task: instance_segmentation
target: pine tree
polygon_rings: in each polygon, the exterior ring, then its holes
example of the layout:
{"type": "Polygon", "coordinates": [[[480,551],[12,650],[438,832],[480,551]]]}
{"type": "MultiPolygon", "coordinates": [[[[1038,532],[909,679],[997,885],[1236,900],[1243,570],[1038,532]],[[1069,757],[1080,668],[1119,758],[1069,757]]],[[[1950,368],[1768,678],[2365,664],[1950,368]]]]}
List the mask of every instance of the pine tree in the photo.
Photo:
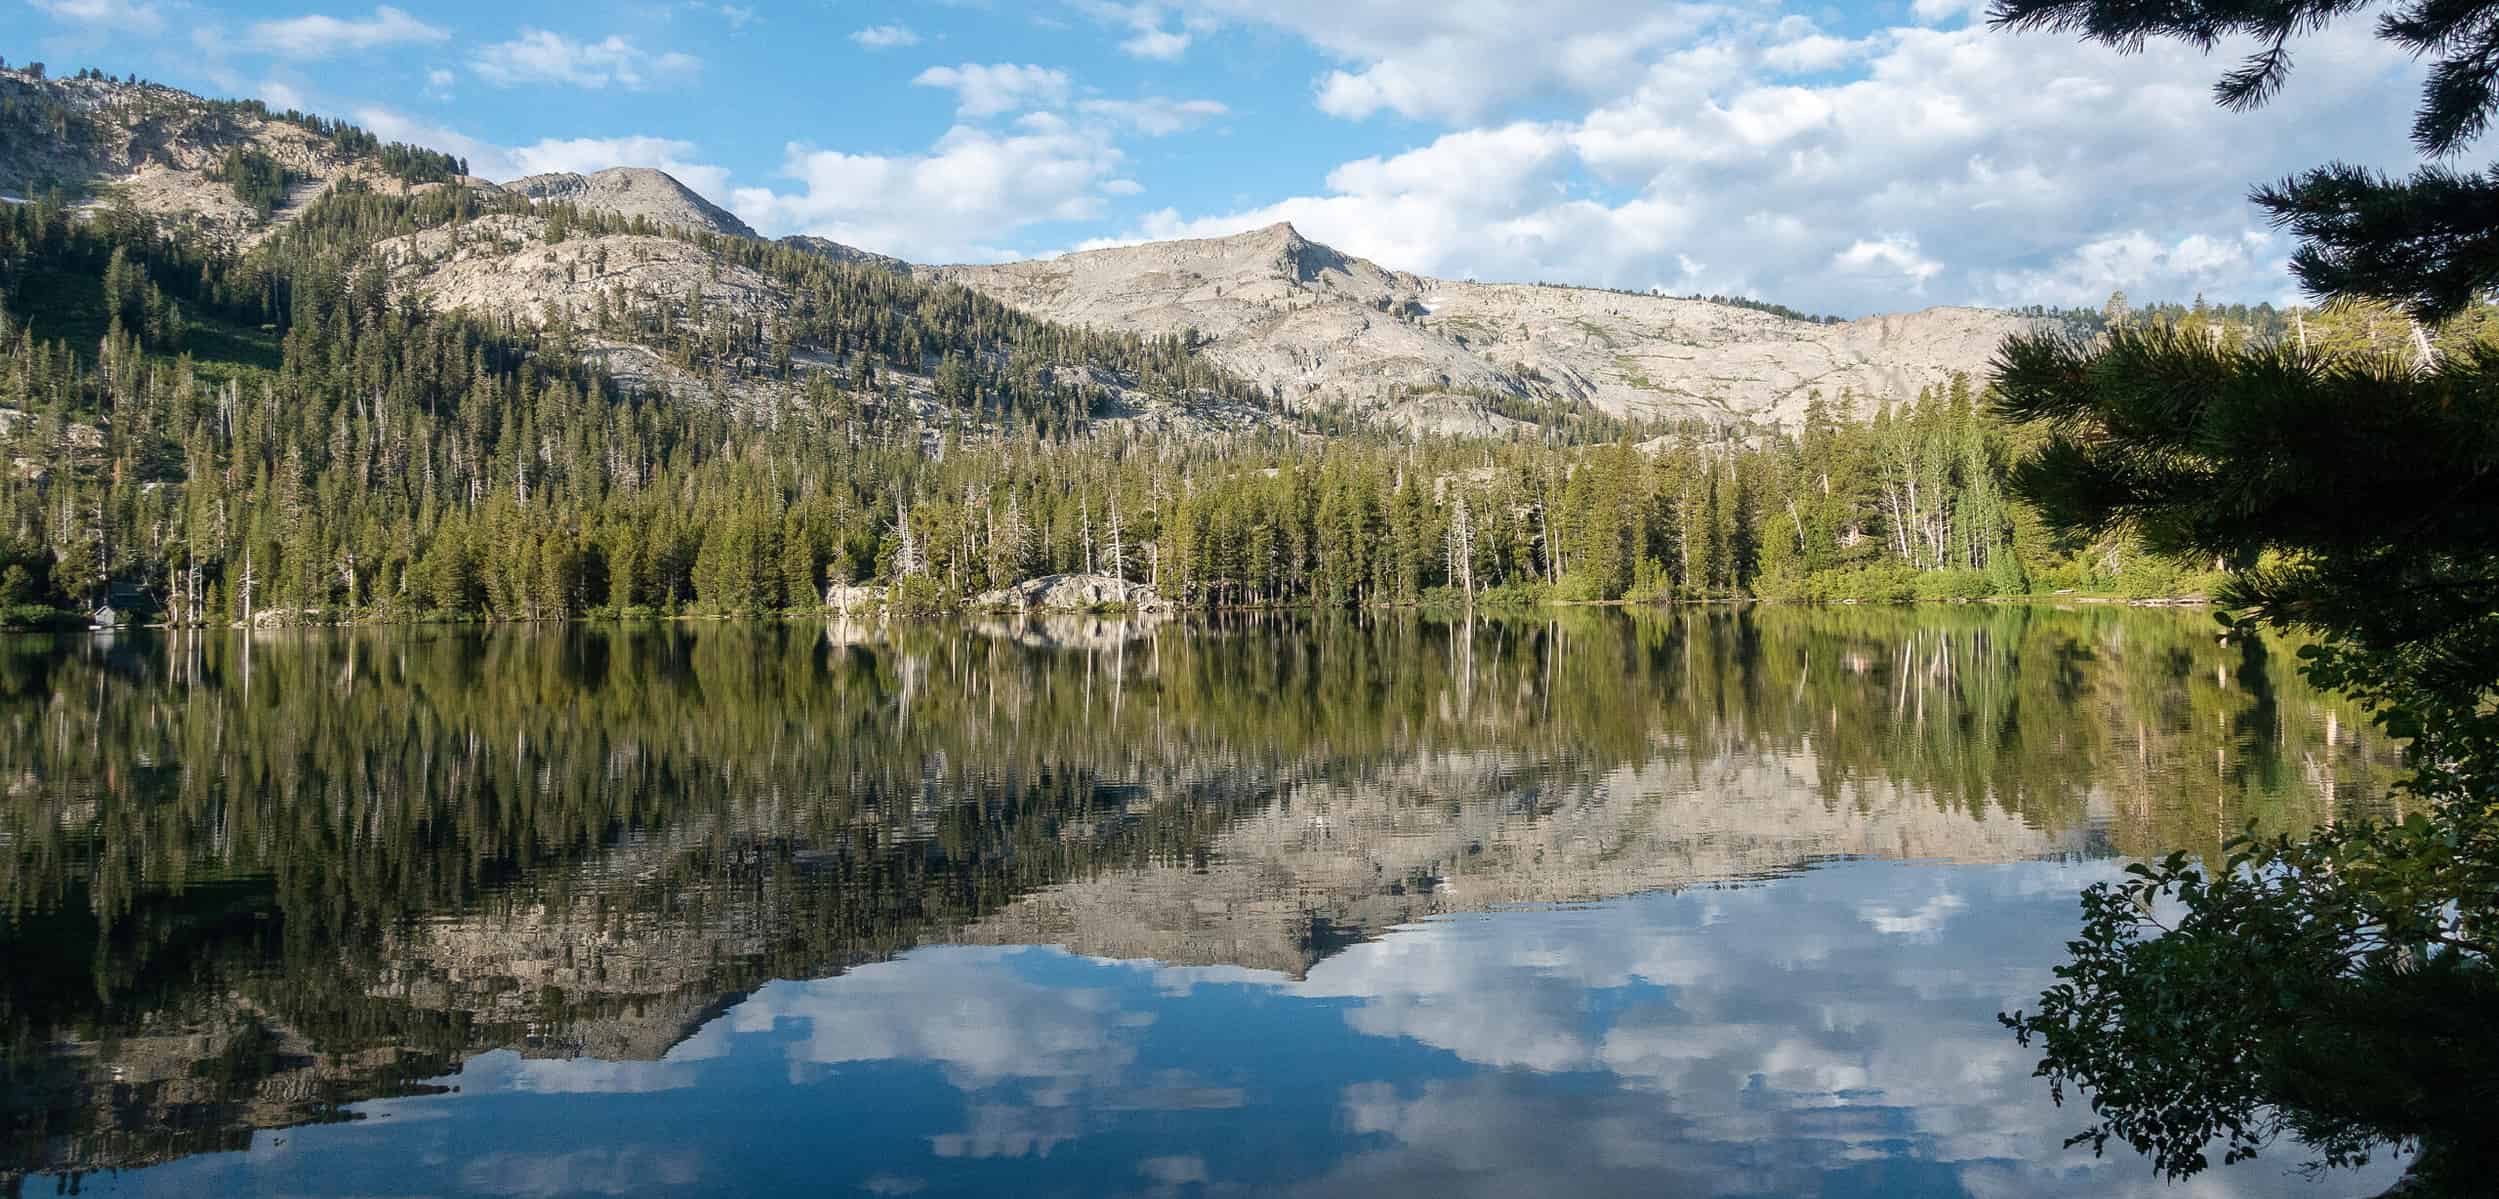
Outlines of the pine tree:
{"type": "Polygon", "coordinates": [[[1110,574],[1125,582],[1127,573],[1127,554],[1125,533],[1117,496],[1115,492],[1110,499],[1108,511],[1108,539],[1107,546],[1110,574]]]}
{"type": "Polygon", "coordinates": [[[1022,581],[1030,570],[1033,534],[1022,508],[1020,495],[1010,493],[1005,515],[992,532],[989,540],[990,574],[993,585],[1010,586],[1022,581]]]}
{"type": "Polygon", "coordinates": [[[911,525],[909,512],[903,499],[896,499],[894,574],[899,579],[915,578],[925,573],[926,567],[918,539],[911,525]]]}
{"type": "MultiPolygon", "coordinates": [[[[2349,819],[2309,836],[2253,839],[2213,872],[2179,854],[2085,893],[2086,928],[2037,1012],[2006,1017],[2057,1087],[2089,1097],[2093,1118],[2080,1139],[2129,1142],[2173,1177],[2203,1171],[2216,1141],[2230,1162],[2257,1154],[2287,1127],[2330,1164],[2350,1164],[2389,1147],[2415,1147],[2414,1194],[2483,1194],[2499,1165],[2486,1100],[2499,1049],[2488,1015],[2499,999],[2499,673],[2499,355],[2436,356],[2419,326],[2459,313],[2499,284],[2499,176],[2424,166],[2404,181],[2337,164],[2258,189],[2254,200],[2301,240],[2291,266],[2312,295],[2358,308],[2370,323],[2361,344],[2337,349],[2309,336],[2249,347],[2161,323],[2112,328],[2100,342],[2049,334],[2014,339],[2000,354],[2000,411],[2045,436],[2014,482],[2052,523],[2074,536],[2139,536],[2149,547],[2242,567],[2222,595],[2249,637],[2258,623],[2299,630],[2318,642],[2303,652],[2312,680],[2359,695],[2408,746],[2410,817],[2399,823],[2349,819]],[[2402,309],[2404,337],[2383,336],[2369,305],[2402,309]]],[[[2149,6],[2122,0],[1996,0],[1998,27],[2067,30],[2125,49],[2162,36],[2207,49],[2223,39],[2250,39],[2258,49],[2216,86],[2222,104],[2249,109],[2273,97],[2290,72],[2288,43],[2354,11],[2340,0],[2196,0],[2149,6]]],[[[2433,157],[2462,150],[2499,110],[2499,2],[2414,0],[2379,18],[2377,35],[2431,62],[2412,141],[2433,157]]]]}

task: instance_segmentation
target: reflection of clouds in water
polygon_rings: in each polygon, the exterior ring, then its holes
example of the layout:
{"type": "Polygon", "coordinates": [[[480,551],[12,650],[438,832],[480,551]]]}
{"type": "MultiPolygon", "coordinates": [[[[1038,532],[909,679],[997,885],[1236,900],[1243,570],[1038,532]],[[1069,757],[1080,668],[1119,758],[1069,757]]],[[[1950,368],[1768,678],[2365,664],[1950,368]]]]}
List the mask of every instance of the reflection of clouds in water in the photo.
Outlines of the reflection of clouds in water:
{"type": "MultiPolygon", "coordinates": [[[[1121,1007],[1109,990],[1047,985],[1017,974],[1018,957],[1056,958],[1047,950],[938,947],[822,981],[768,984],[731,1015],[730,1021],[749,1034],[788,1026],[803,1029],[803,1038],[786,1048],[793,1067],[879,1061],[931,1062],[942,1066],[949,1082],[969,1098],[961,1130],[936,1134],[928,1141],[936,1157],[953,1159],[1045,1157],[1115,1112],[1237,1109],[1247,1101],[1241,1088],[1209,1085],[1183,1070],[1139,1067],[1137,1043],[1156,1022],[1155,1011],[1121,1007]]],[[[1102,969],[1132,969],[1106,961],[1102,969]]]]}
{"type": "Polygon", "coordinates": [[[560,1154],[493,1153],[471,1160],[462,1170],[462,1185],[470,1191],[487,1194],[532,1197],[580,1194],[623,1195],[650,1192],[655,1186],[688,1187],[699,1181],[702,1173],[700,1155],[690,1151],[622,1150],[583,1150],[560,1154]]]}
{"type": "Polygon", "coordinates": [[[1681,1139],[1733,1144],[1776,1140],[1794,1155],[1834,1169],[1870,1146],[1914,1138],[1922,1155],[1948,1161],[2001,1155],[2040,1156],[2061,1124],[2030,1075],[2030,1061],[1990,1020],[2002,994],[2046,982],[2044,965],[2005,979],[1941,936],[1948,916],[1969,906],[1959,887],[1990,884],[2006,872],[1842,869],[1817,872],[1812,888],[1776,885],[1715,896],[1717,922],[1704,932],[1677,916],[1673,899],[1650,897],[1540,922],[1523,937],[1508,937],[1507,920],[1434,922],[1406,930],[1387,943],[1357,947],[1313,972],[1313,987],[1367,1001],[1346,1018],[1367,1034],[1408,1037],[1489,1066],[1601,1071],[1628,1090],[1666,1096],[1681,1139]],[[1591,1005],[1587,993],[1645,984],[1669,988],[1627,1003],[1591,1005]],[[1909,936],[1868,939],[1865,913],[1905,913],[1889,929],[1909,936]]]}
{"type": "Polygon", "coordinates": [[[977,1091],[1009,1080],[1114,1081],[1134,1059],[1133,1042],[1116,1037],[1121,1015],[1108,992],[1042,985],[1015,976],[1006,960],[1017,951],[946,948],[863,967],[833,980],[768,985],[742,1005],[738,1023],[751,1031],[793,1020],[809,1029],[805,1042],[790,1048],[793,1059],[817,1064],[898,1060],[941,1063],[959,1088],[977,1091]]]}
{"type": "Polygon", "coordinates": [[[1246,1093],[1238,1087],[1204,1085],[1185,1070],[1165,1070],[1127,1083],[1110,1094],[1093,1097],[1096,1103],[1114,1110],[1153,1111],[1227,1110],[1244,1107],[1247,1099],[1246,1093]]]}
{"type": "Polygon", "coordinates": [[[1870,903],[1860,908],[1860,916],[1869,927],[1883,934],[1931,939],[1939,935],[1948,919],[1966,905],[1958,895],[1946,893],[1929,898],[1912,911],[1903,912],[1883,903],[1870,903]]]}
{"type": "Polygon", "coordinates": [[[1702,1157],[1696,1144],[1681,1136],[1657,1098],[1628,1092],[1565,1093],[1541,1086],[1531,1075],[1496,1072],[1428,1083],[1408,1093],[1386,1083],[1350,1087],[1343,1100],[1344,1118],[1350,1130],[1387,1141],[1385,1147],[1348,1156],[1323,1176],[1293,1189],[1296,1194],[1364,1196],[1510,1196],[1552,1193],[1560,1182],[1574,1195],[1709,1193],[1721,1186],[1719,1164],[1702,1157]]]}
{"type": "Polygon", "coordinates": [[[1167,1186],[1175,1186],[1206,1182],[1209,1178],[1206,1162],[1200,1157],[1192,1155],[1150,1158],[1137,1164],[1138,1172],[1150,1181],[1167,1186]]]}
{"type": "MultiPolygon", "coordinates": [[[[2060,1148],[2081,1117],[2055,1108],[2031,1072],[2033,1059],[1995,1026],[1993,1013],[2026,1001],[2051,977],[2038,930],[2064,913],[2076,888],[2115,869],[2106,863],[1951,868],[1839,865],[1793,880],[1686,896],[1648,895],[1584,907],[1431,919],[1341,951],[1298,980],[1253,970],[1092,961],[1035,949],[931,948],[821,982],[767,985],[724,1022],[746,1032],[781,1032],[792,1063],[933,1061],[964,1098],[963,1125],[928,1142],[941,1159],[1038,1158],[1085,1149],[1138,1111],[1242,1110],[1240,1128],[1258,1127],[1260,1103],[1335,1102],[1345,1140],[1303,1189],[1312,1194],[1455,1196],[1542,1193],[1564,1179],[1574,1194],[1795,1193],[1824,1189],[1850,1170],[1883,1170],[1887,1189],[2062,1195],[2153,1193],[2161,1188],[2139,1161],[2060,1148]],[[1157,1059],[1176,1042],[1147,1039],[1210,988],[1303,1001],[1292,1017],[1435,1048],[1484,1070],[1460,1077],[1358,1083],[1314,1100],[1295,1094],[1300,1078],[1262,1075],[1255,1058],[1228,1062],[1242,1077],[1211,1081],[1157,1059]]],[[[2209,1175],[2188,1194],[2239,1195],[2283,1190],[2280,1168],[2261,1165],[2209,1175]]],[[[1206,1157],[1167,1153],[1135,1166],[1149,1188],[1205,1184],[1206,1157]]]]}
{"type": "Polygon", "coordinates": [[[1637,1091],[1560,1092],[1530,1075],[1505,1070],[1407,1088],[1375,1083],[1347,1089],[1341,1106],[1348,1128],[1386,1143],[1338,1160],[1325,1174],[1282,1191],[1291,1195],[1356,1199],[1458,1199],[1565,1193],[1575,1196],[1766,1195],[1849,1193],[1969,1194],[1985,1197],[2192,1199],[2286,1192],[2328,1199],[2380,1190],[2391,1178],[2344,1190],[2286,1185],[2281,1166],[2255,1165],[2168,1187],[2139,1162],[2077,1154],[2060,1159],[2031,1140],[2019,1152],[2047,1161],[1963,1160],[1891,1126],[1898,1113],[1881,1109],[1765,1109],[1714,1126],[1688,1121],[1675,1102],[1637,1091]],[[1832,1172],[1866,1169],[1855,1185],[1834,1182],[1832,1172]]]}
{"type": "Polygon", "coordinates": [[[1197,987],[1205,985],[1248,984],[1266,985],[1286,982],[1286,976],[1273,971],[1226,965],[1209,966],[1162,966],[1154,968],[1153,977],[1157,990],[1167,997],[1185,997],[1197,987]]]}
{"type": "Polygon", "coordinates": [[[509,1092],[543,1094],[642,1094],[691,1088],[700,1084],[700,1063],[726,1050],[725,1034],[707,1033],[688,1040],[659,1061],[611,1061],[593,1058],[524,1058],[511,1050],[497,1050],[472,1059],[462,1067],[459,1077],[462,1090],[474,1092],[509,1092]]]}
{"type": "Polygon", "coordinates": [[[931,1141],[933,1151],[941,1158],[978,1158],[1046,1156],[1056,1147],[1079,1136],[1081,1115],[1076,1108],[1064,1106],[1020,1106],[997,1104],[974,1105],[968,1114],[970,1126],[962,1132],[937,1135],[931,1141]]]}
{"type": "MultiPolygon", "coordinates": [[[[2029,867],[1953,870],[1840,868],[1813,873],[1810,887],[1780,884],[1714,896],[1712,925],[1703,932],[1669,897],[1639,897],[1587,914],[1572,912],[1426,922],[1314,968],[1310,990],[1364,1001],[1345,1018],[1363,1033],[1411,1038],[1488,1067],[1600,1072],[1612,1090],[1563,1096],[1516,1069],[1410,1088],[1356,1087],[1343,1098],[1350,1126],[1389,1137],[1392,1146],[1343,1163],[1313,1193],[1507,1194],[1533,1192],[1557,1162],[1594,1163],[1576,1193],[1658,1192],[1661,1174],[1699,1176],[1663,1190],[1790,1193],[1822,1189],[1814,1177],[1867,1161],[1905,1159],[1954,1172],[1977,1167],[1999,1194],[2096,1194],[2163,1190],[2140,1162],[2060,1149],[2079,1116],[2057,1110],[2031,1072],[2035,1057],[1998,1030],[1991,1015],[2049,982],[2048,963],[1991,952],[1993,945],[2036,938],[2040,890],[2029,867]],[[1615,1003],[1588,995],[1644,984],[1667,989],[1615,1003]]],[[[2198,1189],[2216,1196],[2276,1188],[2282,1179],[2262,1166],[2198,1180],[2198,1189]]],[[[2057,871],[2059,897],[2115,867],[2057,871]]]]}
{"type": "Polygon", "coordinates": [[[532,1060],[523,1062],[514,1077],[513,1090],[540,1093],[645,1093],[693,1086],[697,1080],[692,1064],[672,1062],[607,1062],[590,1059],[532,1060]]]}

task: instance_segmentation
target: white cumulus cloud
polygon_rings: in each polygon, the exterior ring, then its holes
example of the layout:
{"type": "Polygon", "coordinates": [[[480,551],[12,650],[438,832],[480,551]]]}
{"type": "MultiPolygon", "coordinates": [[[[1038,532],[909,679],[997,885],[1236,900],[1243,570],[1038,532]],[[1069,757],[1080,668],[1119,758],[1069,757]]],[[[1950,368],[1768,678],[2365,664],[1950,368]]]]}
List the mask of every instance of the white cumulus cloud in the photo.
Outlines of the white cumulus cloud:
{"type": "Polygon", "coordinates": [[[260,82],[254,90],[262,101],[275,111],[309,111],[312,106],[303,94],[296,88],[281,80],[269,79],[260,82]]]}
{"type": "Polygon", "coordinates": [[[863,47],[872,50],[883,50],[907,47],[919,44],[921,38],[916,32],[901,24],[883,24],[863,28],[850,35],[850,40],[863,47]]]}
{"type": "Polygon", "coordinates": [[[1876,239],[1859,239],[1832,256],[1830,267],[1841,274],[1869,279],[1879,285],[1889,283],[1904,285],[1911,294],[1923,292],[1926,281],[1943,271],[1943,265],[1919,253],[1917,240],[1914,236],[1892,235],[1876,239]]]}
{"type": "MultiPolygon", "coordinates": [[[[1389,266],[1443,275],[1752,294],[1818,312],[1857,314],[1930,304],[2094,303],[2118,287],[2140,298],[2287,299],[2293,290],[2281,262],[2289,247],[2244,200],[2247,185],[2338,156],[2393,170],[2411,165],[2402,139],[2421,69],[2352,24],[2299,40],[2293,84],[2269,110],[2243,115],[2214,108],[2208,86],[2228,60],[2160,42],[2128,56],[2059,36],[2002,34],[1972,20],[1966,4],[1927,3],[1882,26],[1833,32],[1792,10],[1652,0],[1480,0],[1425,6],[1378,0],[1068,0],[1113,42],[1156,32],[1199,39],[1243,27],[1305,40],[1317,53],[1300,119],[1376,131],[1379,150],[1317,165],[1298,184],[1263,165],[1240,201],[1166,209],[1102,226],[1113,205],[1148,191],[1183,194],[1122,153],[1123,144],[1227,123],[1231,112],[1215,99],[1108,95],[1048,66],[1001,62],[933,66],[914,81],[949,98],[956,126],[918,152],[855,153],[841,145],[790,145],[777,178],[730,178],[684,144],[632,152],[720,196],[760,229],[810,232],[921,260],[1010,258],[1039,248],[1228,233],[1276,221],[1389,266]]],[[[620,38],[587,43],[530,30],[478,57],[480,78],[630,87],[663,73],[662,57],[620,38]]],[[[864,46],[908,44],[908,29],[879,26],[856,35],[864,46]]],[[[484,147],[471,157],[522,168],[524,147],[484,147]]],[[[536,163],[565,154],[558,139],[537,143],[536,163]]],[[[43,0],[54,7],[130,0],[43,0]]]]}
{"type": "Polygon", "coordinates": [[[1169,61],[1183,57],[1193,40],[1189,34],[1150,28],[1122,41],[1120,45],[1123,52],[1138,58],[1169,61]]]}
{"type": "Polygon", "coordinates": [[[1064,72],[1031,65],[967,63],[952,67],[931,67],[912,80],[915,85],[950,90],[956,93],[959,117],[980,118],[1031,108],[1050,107],[1065,103],[1071,91],[1071,82],[1064,72]]]}
{"type": "Polygon", "coordinates": [[[1005,248],[1019,230],[1038,224],[1096,219],[1103,213],[1103,192],[1115,192],[1123,156],[1103,129],[1075,124],[1055,114],[1031,112],[1002,132],[968,124],[955,126],[924,153],[892,156],[844,153],[792,144],[786,152],[782,175],[798,184],[795,192],[753,187],[737,188],[731,208],[757,228],[774,234],[803,232],[918,261],[992,260],[1015,256],[1005,248]]]}
{"type": "Polygon", "coordinates": [[[2270,231],[2249,227],[2233,238],[2196,233],[2165,241],[2142,229],[2131,229],[2094,238],[2038,268],[1988,272],[1981,281],[1981,295],[2007,303],[2029,302],[2095,307],[2114,291],[2125,291],[2139,299],[2181,300],[2203,291],[2225,301],[2282,300],[2287,289],[2287,243],[2270,231]],[[2277,292],[2248,293],[2215,283],[2240,278],[2279,280],[2277,292]]]}
{"type": "Polygon", "coordinates": [[[1313,80],[1314,120],[1394,113],[1445,128],[1401,152],[1343,162],[1312,185],[1221,211],[1153,213],[1089,244],[1227,233],[1287,218],[1311,236],[1395,267],[1439,274],[1753,294],[1816,311],[1856,314],[1938,303],[2096,302],[2116,285],[2138,295],[2281,301],[2291,294],[2280,243],[2244,199],[2247,185],[2340,156],[2396,170],[2411,165],[2403,140],[2421,71],[2357,23],[2301,39],[2292,84],[2270,108],[2245,115],[2215,108],[2208,87],[2229,59],[2162,42],[2128,55],[2065,37],[1994,32],[1953,10],[1843,39],[1790,12],[1604,0],[1497,0],[1423,7],[1345,0],[1185,0],[1194,17],[1293,32],[1339,63],[1313,80]]]}
{"type": "Polygon", "coordinates": [[[1211,100],[1176,100],[1164,97],[1147,97],[1135,100],[1088,99],[1077,104],[1079,112],[1107,119],[1153,137],[1168,136],[1189,130],[1228,113],[1227,105],[1211,100]]]}
{"type": "Polygon", "coordinates": [[[699,161],[697,146],[685,140],[643,135],[602,138],[546,139],[508,151],[517,175],[557,172],[587,173],[618,166],[646,167],[666,172],[706,198],[716,200],[729,194],[730,176],[727,168],[699,161]]]}
{"type": "Polygon", "coordinates": [[[1318,104],[1329,114],[1356,119],[1384,112],[1422,119],[1473,120],[1493,114],[1515,101],[1553,92],[1601,97],[1614,94],[1660,49],[1679,43],[1731,10],[1715,3],[1662,3],[1657,0],[1470,0],[1460,3],[1413,4],[1389,0],[1173,0],[1172,9],[1200,29],[1224,23],[1268,27],[1297,35],[1342,64],[1317,82],[1318,104]]]}
{"type": "MultiPolygon", "coordinates": [[[[1132,57],[1160,61],[1174,61],[1184,56],[1194,39],[1185,28],[1177,30],[1164,27],[1176,16],[1161,3],[1123,3],[1112,0],[1076,0],[1075,6],[1101,24],[1127,30],[1131,34],[1118,44],[1122,52],[1132,57]]],[[[1210,24],[1201,18],[1198,25],[1210,24]]]]}
{"type": "Polygon", "coordinates": [[[707,198],[719,202],[730,193],[730,172],[723,166],[702,161],[699,147],[685,140],[647,135],[589,138],[544,139],[521,146],[500,145],[380,107],[358,109],[355,120],[382,138],[431,147],[468,160],[472,174],[500,181],[549,172],[591,172],[619,165],[663,170],[707,198]]]}
{"type": "Polygon", "coordinates": [[[637,90],[668,78],[688,75],[700,67],[699,59],[679,51],[647,51],[621,34],[586,42],[544,30],[524,29],[516,39],[484,47],[471,61],[471,68],[486,82],[505,87],[531,83],[552,83],[595,89],[611,86],[637,90]]]}
{"type": "Polygon", "coordinates": [[[291,18],[259,21],[250,26],[248,43],[252,48],[290,59],[316,59],[392,46],[442,43],[450,37],[449,32],[394,7],[380,5],[364,18],[311,14],[291,18]]]}
{"type": "Polygon", "coordinates": [[[147,0],[30,0],[33,7],[58,20],[74,24],[104,28],[123,33],[150,34],[162,31],[164,23],[161,8],[147,0]]]}

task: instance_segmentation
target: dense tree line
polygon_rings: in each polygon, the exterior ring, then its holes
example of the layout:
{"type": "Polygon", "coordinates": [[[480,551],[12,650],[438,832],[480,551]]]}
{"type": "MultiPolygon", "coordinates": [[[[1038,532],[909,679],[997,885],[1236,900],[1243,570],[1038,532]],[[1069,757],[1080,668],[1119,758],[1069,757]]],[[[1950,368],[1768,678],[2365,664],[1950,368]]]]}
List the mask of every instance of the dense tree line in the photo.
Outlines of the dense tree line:
{"type": "MultiPolygon", "coordinates": [[[[616,388],[574,354],[572,322],[527,329],[417,309],[335,247],[474,215],[479,200],[441,189],[417,198],[351,193],[326,200],[250,259],[202,258],[134,223],[82,222],[40,203],[0,214],[0,281],[11,287],[0,395],[14,467],[0,486],[15,604],[89,604],[113,581],[138,584],[181,621],[461,615],[540,620],[601,612],[757,612],[818,607],[828,585],[875,580],[933,604],[1052,571],[1123,575],[1192,604],[1356,604],[1735,596],[1895,598],[2017,593],[2039,586],[2169,591],[2193,582],[2125,544],[2058,545],[2006,497],[2002,476],[2015,450],[1963,380],[1860,422],[1839,419],[1848,397],[1817,404],[1795,432],[1726,430],[1615,444],[1408,443],[1377,437],[1091,435],[1050,377],[1066,361],[1182,387],[1225,380],[1178,344],[1074,331],[1019,317],[968,293],[758,243],[722,241],[732,258],[780,275],[800,299],[770,323],[634,306],[602,317],[700,368],[794,379],[759,410],[678,402],[616,388]],[[105,303],[96,350],[41,336],[40,291],[73,287],[100,262],[105,303]],[[182,356],[185,304],[204,326],[268,330],[273,368],[182,356]],[[880,362],[932,379],[939,412],[901,403],[880,362]],[[791,345],[828,348],[845,369],[789,371],[791,345]]],[[[567,214],[568,235],[614,220],[567,214]]]]}
{"type": "Polygon", "coordinates": [[[624,393],[580,364],[570,322],[521,331],[396,303],[378,271],[349,269],[345,247],[479,215],[483,200],[439,188],[407,198],[352,191],[321,202],[247,259],[204,257],[128,215],[83,221],[49,200],[0,211],[0,312],[9,366],[0,399],[20,465],[6,482],[23,583],[12,599],[81,602],[113,578],[141,582],[182,618],[222,619],[260,610],[439,611],[545,618],[607,607],[775,609],[832,581],[870,573],[878,558],[869,496],[909,482],[921,459],[976,422],[923,419],[878,377],[885,362],[931,379],[949,414],[986,415],[1036,441],[1081,429],[1097,396],[1052,377],[1065,364],[1173,389],[1208,382],[1247,398],[1247,389],[1172,342],[1069,331],[1021,317],[967,292],[766,246],[752,252],[801,298],[770,330],[672,337],[667,313],[611,317],[659,322],[650,339],[694,366],[792,377],[749,351],[794,341],[831,348],[846,369],[814,372],[765,412],[743,412],[624,393]],[[183,356],[186,306],[209,328],[260,339],[272,367],[183,356]],[[772,524],[767,543],[748,544],[756,521],[772,524]],[[39,334],[74,327],[80,342],[39,334]]]}
{"type": "MultiPolygon", "coordinates": [[[[22,619],[140,588],[152,608],[182,622],[454,616],[517,620],[628,613],[752,613],[819,608],[833,586],[874,583],[905,605],[941,605],[1044,573],[1117,574],[1189,605],[1393,605],[1731,597],[1915,599],[2074,589],[2165,596],[2209,587],[2200,565],[2147,552],[2127,535],[2056,537],[2007,492],[2006,473],[2025,448],[1965,378],[1864,415],[1853,395],[1817,399],[1798,428],[1700,427],[1669,433],[1567,421],[1505,441],[1408,441],[1346,422],[1315,438],[1281,425],[1231,435],[1153,433],[1101,422],[1110,379],[1156,394],[1257,407],[1269,398],[1174,339],[1075,330],[1026,317],[964,289],[754,240],[664,233],[643,222],[438,187],[398,196],[349,187],[320,200],[247,256],[198,248],[125,211],[82,219],[49,199],[0,209],[0,416],[11,466],[0,480],[0,600],[22,619]],[[372,264],[366,246],[429,229],[494,238],[496,214],[530,222],[549,244],[627,234],[695,240],[722,265],[762,273],[788,302],[755,311],[620,285],[539,324],[428,311],[372,264]],[[624,388],[598,373],[584,347],[620,340],[651,347],[730,404],[624,388]]],[[[2427,334],[2378,308],[2323,313],[2294,332],[2324,350],[2448,353],[2491,335],[2487,310],[2427,334]]],[[[2263,329],[2192,309],[2169,326],[2221,346],[2261,342],[2263,329]]]]}

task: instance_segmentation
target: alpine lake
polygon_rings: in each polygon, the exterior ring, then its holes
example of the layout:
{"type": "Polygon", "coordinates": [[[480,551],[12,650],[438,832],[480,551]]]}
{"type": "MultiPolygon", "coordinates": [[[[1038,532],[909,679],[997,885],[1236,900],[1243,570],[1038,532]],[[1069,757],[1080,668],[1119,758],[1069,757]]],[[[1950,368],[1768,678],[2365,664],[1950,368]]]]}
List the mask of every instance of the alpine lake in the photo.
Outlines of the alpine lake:
{"type": "Polygon", "coordinates": [[[405,1196],[726,1195],[1969,1196],[2346,1196],[2384,1190],[2397,1168],[2311,1178],[2295,1145],[2173,1188],[2124,1148],[2065,1147],[2085,1113],[2057,1106],[1996,1014],[2033,1005],[2079,923],[2078,890],[2171,849],[2210,856],[2245,826],[2294,831],[2382,809],[2397,752],[2354,708],[2306,685],[2286,643],[2227,639],[2203,611],[1976,605],[1179,619],[604,625],[5,636],[0,660],[0,1194],[405,1196]]]}

